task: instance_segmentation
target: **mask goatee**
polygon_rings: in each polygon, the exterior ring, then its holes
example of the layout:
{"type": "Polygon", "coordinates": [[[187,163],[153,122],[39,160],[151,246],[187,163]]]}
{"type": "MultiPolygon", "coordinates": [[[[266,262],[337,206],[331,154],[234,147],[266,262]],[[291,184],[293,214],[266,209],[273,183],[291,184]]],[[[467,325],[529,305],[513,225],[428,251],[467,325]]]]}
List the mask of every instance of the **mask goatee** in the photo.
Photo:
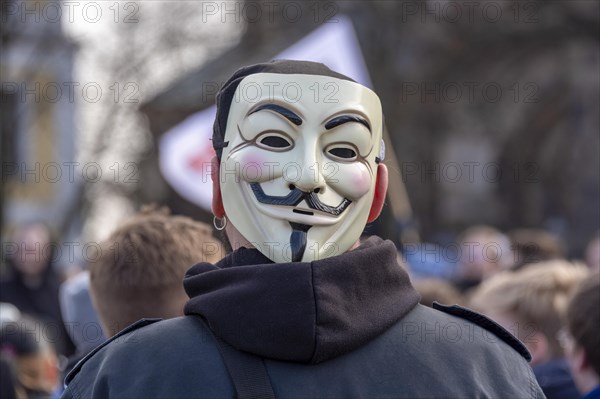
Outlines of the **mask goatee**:
{"type": "Polygon", "coordinates": [[[293,231],[290,237],[291,257],[291,262],[297,262],[301,260],[306,248],[307,240],[307,231],[313,226],[298,223],[290,222],[293,231]]]}

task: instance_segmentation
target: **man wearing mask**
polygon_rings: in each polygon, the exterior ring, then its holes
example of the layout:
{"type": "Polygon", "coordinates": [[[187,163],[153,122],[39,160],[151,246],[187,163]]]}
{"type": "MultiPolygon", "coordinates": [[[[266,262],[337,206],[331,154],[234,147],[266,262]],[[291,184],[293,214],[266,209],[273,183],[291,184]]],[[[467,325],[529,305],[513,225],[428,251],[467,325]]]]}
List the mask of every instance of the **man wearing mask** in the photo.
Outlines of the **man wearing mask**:
{"type": "Polygon", "coordinates": [[[199,263],[188,270],[183,284],[190,298],[182,318],[157,322],[147,321],[130,327],[79,364],[67,378],[64,398],[168,397],[173,398],[248,398],[497,397],[544,398],[527,362],[530,354],[516,338],[484,317],[459,307],[437,306],[437,311],[418,304],[419,296],[397,260],[395,244],[373,236],[360,245],[359,239],[365,224],[377,218],[383,206],[388,182],[382,138],[383,119],[380,101],[373,91],[318,63],[282,60],[240,68],[225,84],[218,96],[213,141],[217,156],[213,161],[213,210],[217,229],[224,229],[234,251],[217,264],[199,263]]]}

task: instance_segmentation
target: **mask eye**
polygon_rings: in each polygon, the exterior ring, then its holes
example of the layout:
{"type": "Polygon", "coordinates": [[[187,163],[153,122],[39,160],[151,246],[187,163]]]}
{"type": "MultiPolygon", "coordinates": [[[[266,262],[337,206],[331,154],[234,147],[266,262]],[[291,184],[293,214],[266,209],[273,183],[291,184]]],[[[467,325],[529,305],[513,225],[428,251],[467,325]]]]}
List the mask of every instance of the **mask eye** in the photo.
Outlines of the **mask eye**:
{"type": "Polygon", "coordinates": [[[277,151],[284,151],[290,149],[293,145],[292,140],[287,136],[280,133],[269,132],[262,135],[256,140],[258,146],[268,150],[277,151]]]}
{"type": "Polygon", "coordinates": [[[338,161],[347,162],[351,162],[357,160],[357,151],[355,147],[348,144],[336,144],[329,146],[326,150],[327,155],[333,160],[338,161]]]}

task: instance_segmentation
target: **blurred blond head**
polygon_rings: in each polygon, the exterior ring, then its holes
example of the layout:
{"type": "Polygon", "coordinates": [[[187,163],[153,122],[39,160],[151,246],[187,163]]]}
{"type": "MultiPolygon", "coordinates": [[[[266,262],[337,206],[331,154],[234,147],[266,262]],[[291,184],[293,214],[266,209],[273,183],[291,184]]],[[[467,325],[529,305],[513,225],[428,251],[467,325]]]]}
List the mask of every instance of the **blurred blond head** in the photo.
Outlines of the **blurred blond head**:
{"type": "Polygon", "coordinates": [[[532,365],[562,357],[563,353],[556,336],[561,327],[561,318],[566,308],[570,296],[580,281],[586,278],[588,271],[584,265],[572,263],[564,260],[553,260],[530,265],[516,272],[506,272],[499,274],[484,282],[473,294],[470,300],[471,307],[487,315],[511,332],[524,343],[532,354],[532,365]]]}

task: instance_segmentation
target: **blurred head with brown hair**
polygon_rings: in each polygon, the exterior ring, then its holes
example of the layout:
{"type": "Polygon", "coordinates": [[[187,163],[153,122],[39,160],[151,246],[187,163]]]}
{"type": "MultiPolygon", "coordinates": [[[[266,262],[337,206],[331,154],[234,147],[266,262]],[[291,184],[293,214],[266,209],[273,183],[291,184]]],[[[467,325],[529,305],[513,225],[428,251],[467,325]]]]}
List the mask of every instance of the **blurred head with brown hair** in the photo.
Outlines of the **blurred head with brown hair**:
{"type": "Polygon", "coordinates": [[[556,235],[548,231],[541,229],[534,229],[522,228],[513,230],[508,233],[514,253],[514,259],[515,263],[512,268],[515,270],[527,265],[549,260],[563,258],[566,254],[565,246],[562,240],[556,235]]]}
{"type": "Polygon", "coordinates": [[[585,260],[587,264],[591,271],[596,272],[600,272],[600,233],[597,233],[588,243],[585,250],[585,260]]]}
{"type": "Polygon", "coordinates": [[[35,221],[16,226],[13,235],[13,241],[12,243],[15,247],[15,252],[8,258],[14,270],[12,270],[24,284],[32,286],[37,286],[41,285],[51,272],[50,266],[52,254],[52,241],[51,232],[48,226],[44,223],[40,221],[35,221]]]}
{"type": "Polygon", "coordinates": [[[416,289],[421,295],[420,303],[425,306],[432,307],[432,303],[435,301],[446,305],[463,304],[463,298],[460,292],[448,282],[437,278],[426,278],[424,279],[417,279],[413,281],[413,284],[416,289]]]}
{"type": "Polygon", "coordinates": [[[565,335],[567,335],[564,345],[570,368],[578,389],[582,394],[586,394],[595,389],[600,389],[600,272],[595,272],[588,278],[581,282],[570,301],[565,314],[566,326],[565,335]]]}
{"type": "Polygon", "coordinates": [[[215,262],[221,259],[223,255],[221,243],[212,236],[212,227],[183,216],[170,216],[168,210],[146,209],[116,230],[101,246],[102,252],[98,260],[90,263],[90,289],[93,301],[98,311],[103,328],[107,336],[112,336],[130,324],[142,318],[170,318],[183,315],[183,306],[188,299],[183,288],[182,281],[187,269],[199,262],[215,262]]]}

